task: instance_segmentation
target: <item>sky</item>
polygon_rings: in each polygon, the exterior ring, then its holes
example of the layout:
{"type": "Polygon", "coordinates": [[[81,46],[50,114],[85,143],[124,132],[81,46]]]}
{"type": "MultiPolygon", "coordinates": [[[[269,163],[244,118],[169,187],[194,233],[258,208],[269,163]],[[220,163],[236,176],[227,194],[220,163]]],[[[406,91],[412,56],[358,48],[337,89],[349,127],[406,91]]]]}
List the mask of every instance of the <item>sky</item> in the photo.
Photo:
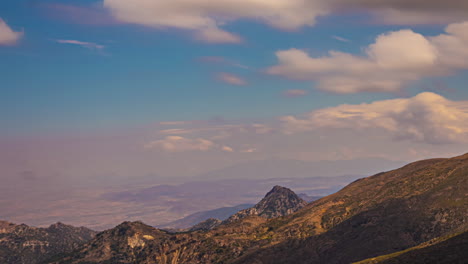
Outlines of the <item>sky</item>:
{"type": "Polygon", "coordinates": [[[217,169],[256,160],[278,159],[307,161],[369,159],[374,158],[407,162],[423,158],[452,156],[468,152],[468,3],[463,0],[384,0],[380,1],[360,0],[88,0],[81,1],[58,0],[0,1],[0,163],[5,181],[60,179],[76,182],[86,179],[129,179],[151,175],[163,178],[188,178],[217,169]]]}

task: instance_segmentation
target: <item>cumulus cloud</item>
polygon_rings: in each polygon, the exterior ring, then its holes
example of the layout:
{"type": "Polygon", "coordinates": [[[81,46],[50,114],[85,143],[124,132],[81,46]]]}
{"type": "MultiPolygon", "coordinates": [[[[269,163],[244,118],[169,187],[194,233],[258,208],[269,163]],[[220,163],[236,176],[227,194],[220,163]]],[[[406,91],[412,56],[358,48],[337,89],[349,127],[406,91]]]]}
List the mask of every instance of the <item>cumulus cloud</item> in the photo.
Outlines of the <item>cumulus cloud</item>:
{"type": "Polygon", "coordinates": [[[465,20],[468,16],[468,5],[466,0],[449,0],[445,1],[433,0],[343,0],[238,0],[173,0],[169,1],[163,0],[104,0],[103,7],[110,11],[114,19],[123,23],[132,23],[157,28],[174,28],[194,32],[196,37],[206,42],[217,43],[241,43],[241,38],[235,34],[224,31],[221,27],[228,23],[239,19],[260,21],[273,27],[285,30],[294,30],[306,26],[313,26],[316,22],[317,17],[345,11],[367,12],[374,15],[379,21],[389,24],[428,24],[441,23],[446,24],[465,20]]]}
{"type": "Polygon", "coordinates": [[[383,34],[377,37],[374,43],[365,48],[365,56],[358,56],[351,54],[331,50],[327,56],[319,57],[312,57],[303,50],[291,49],[276,52],[278,65],[268,68],[267,73],[298,80],[311,81],[317,81],[319,89],[336,93],[381,92],[394,92],[398,91],[411,82],[430,76],[442,76],[450,74],[456,71],[468,68],[468,52],[466,48],[468,44],[468,22],[449,25],[446,29],[446,33],[433,37],[426,37],[411,30],[402,30],[383,34]]]}
{"type": "Polygon", "coordinates": [[[98,44],[90,42],[86,42],[75,40],[67,40],[59,39],[55,42],[62,44],[68,44],[75,45],[90,49],[101,50],[105,48],[105,46],[103,45],[98,44]]]}
{"type": "Polygon", "coordinates": [[[466,142],[468,137],[468,101],[452,101],[434,93],[426,92],[411,98],[377,101],[369,104],[351,105],[345,105],[317,110],[307,114],[303,117],[287,116],[281,118],[285,132],[290,134],[307,131],[312,131],[321,128],[356,129],[363,130],[377,128],[389,132],[395,139],[404,140],[409,140],[434,144],[456,142],[466,142]]]}
{"type": "Polygon", "coordinates": [[[13,45],[17,43],[19,39],[23,36],[23,32],[16,32],[11,29],[6,23],[5,21],[0,18],[0,45],[13,45]]]}
{"type": "Polygon", "coordinates": [[[327,13],[327,9],[322,1],[287,0],[219,0],[215,1],[209,0],[173,0],[169,1],[163,0],[104,0],[104,5],[116,19],[123,22],[143,25],[158,28],[172,28],[193,31],[197,37],[205,41],[215,43],[236,43],[242,41],[237,35],[224,31],[220,27],[228,22],[239,19],[257,20],[277,28],[288,30],[298,29],[303,26],[314,26],[317,16],[327,13]]]}
{"type": "Polygon", "coordinates": [[[217,76],[219,80],[229,84],[234,85],[242,86],[247,84],[247,82],[243,79],[240,77],[233,74],[227,73],[221,73],[217,76]]]}
{"type": "Polygon", "coordinates": [[[143,146],[147,149],[157,149],[169,152],[181,152],[200,151],[204,152],[212,150],[220,150],[226,152],[235,152],[231,147],[225,145],[221,145],[209,140],[201,138],[191,139],[179,136],[167,136],[163,139],[153,141],[143,146]]]}
{"type": "Polygon", "coordinates": [[[172,152],[198,151],[207,151],[213,149],[216,145],[215,143],[209,140],[204,139],[200,138],[196,139],[190,139],[178,136],[168,136],[163,139],[154,141],[149,143],[145,145],[145,148],[150,149],[161,149],[165,151],[172,152]]]}

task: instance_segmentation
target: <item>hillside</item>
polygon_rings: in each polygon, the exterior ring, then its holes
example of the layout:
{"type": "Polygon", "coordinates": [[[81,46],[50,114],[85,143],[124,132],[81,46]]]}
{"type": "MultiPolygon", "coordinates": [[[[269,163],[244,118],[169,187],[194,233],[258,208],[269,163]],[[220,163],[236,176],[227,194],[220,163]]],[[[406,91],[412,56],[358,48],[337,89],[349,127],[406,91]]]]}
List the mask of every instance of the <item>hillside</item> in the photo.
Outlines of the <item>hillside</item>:
{"type": "Polygon", "coordinates": [[[468,258],[468,232],[462,232],[464,233],[459,233],[434,239],[417,246],[401,251],[386,255],[368,259],[353,264],[422,264],[426,263],[449,264],[463,264],[467,262],[468,258]]]}
{"type": "Polygon", "coordinates": [[[468,227],[468,154],[450,159],[434,159],[415,162],[398,169],[355,181],[338,192],[311,203],[291,215],[268,219],[255,215],[249,216],[223,224],[207,232],[199,231],[186,233],[170,234],[148,227],[140,223],[129,223],[128,225],[145,226],[137,232],[120,232],[118,228],[109,230],[104,233],[113,235],[103,240],[105,236],[101,234],[75,254],[57,263],[98,263],[93,256],[106,256],[98,260],[113,263],[159,263],[349,263],[401,251],[439,237],[466,231],[468,227]],[[116,248],[110,241],[119,241],[116,248]]]}
{"type": "Polygon", "coordinates": [[[0,263],[17,264],[31,264],[38,263],[53,256],[58,254],[71,252],[90,240],[95,236],[96,232],[83,227],[75,227],[58,223],[54,224],[47,228],[41,228],[31,227],[23,224],[18,225],[0,220],[0,263]]]}

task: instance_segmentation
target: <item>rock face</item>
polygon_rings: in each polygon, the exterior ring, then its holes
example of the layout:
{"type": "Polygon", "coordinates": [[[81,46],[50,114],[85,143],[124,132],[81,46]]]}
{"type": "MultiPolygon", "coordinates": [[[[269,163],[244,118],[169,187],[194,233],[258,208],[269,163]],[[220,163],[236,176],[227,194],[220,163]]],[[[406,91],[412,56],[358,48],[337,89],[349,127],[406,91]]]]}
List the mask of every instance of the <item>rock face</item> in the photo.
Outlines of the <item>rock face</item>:
{"type": "MultiPolygon", "coordinates": [[[[147,226],[141,223],[126,223],[102,233],[66,258],[59,259],[54,263],[111,263],[115,264],[132,263],[156,263],[161,264],[184,263],[188,264],[202,263],[206,264],[223,263],[242,264],[325,263],[330,264],[351,263],[399,252],[404,252],[393,263],[425,263],[411,260],[420,254],[411,256],[409,249],[417,247],[424,258],[440,260],[440,249],[450,255],[451,263],[466,263],[466,235],[456,236],[468,232],[468,154],[454,158],[425,160],[413,163],[398,169],[355,181],[338,192],[308,204],[294,213],[280,217],[273,217],[291,212],[286,205],[292,205],[283,198],[291,194],[281,187],[275,187],[260,203],[233,220],[206,232],[193,232],[170,234],[147,226]],[[431,241],[439,241],[436,247],[422,247],[431,241]],[[443,240],[446,236],[454,239],[443,240]]],[[[294,204],[301,208],[300,201],[294,204]]]]}
{"type": "Polygon", "coordinates": [[[254,207],[250,208],[240,211],[227,219],[222,223],[231,223],[250,216],[258,216],[269,219],[272,218],[289,215],[297,211],[308,204],[291,190],[287,188],[279,186],[274,186],[272,190],[266,194],[266,196],[258,203],[254,207]]]}
{"type": "Polygon", "coordinates": [[[95,236],[96,232],[86,228],[80,227],[75,227],[59,223],[54,224],[47,228],[40,228],[30,227],[24,224],[18,225],[3,221],[0,221],[0,263],[17,264],[30,264],[39,263],[44,260],[61,253],[68,253],[76,249],[80,246],[89,241],[95,236]]]}

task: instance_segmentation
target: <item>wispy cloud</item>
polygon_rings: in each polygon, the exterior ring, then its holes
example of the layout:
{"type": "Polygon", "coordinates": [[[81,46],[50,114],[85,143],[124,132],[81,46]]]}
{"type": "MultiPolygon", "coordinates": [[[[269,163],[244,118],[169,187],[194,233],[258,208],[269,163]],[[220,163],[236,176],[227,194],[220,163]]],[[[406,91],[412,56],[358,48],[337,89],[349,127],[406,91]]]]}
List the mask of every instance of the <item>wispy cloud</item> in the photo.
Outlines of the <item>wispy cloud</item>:
{"type": "Polygon", "coordinates": [[[23,32],[16,32],[11,29],[1,17],[0,19],[0,45],[13,45],[17,43],[19,39],[23,36],[23,32]]]}
{"type": "Polygon", "coordinates": [[[198,60],[202,62],[209,63],[218,64],[222,64],[230,66],[248,70],[250,67],[234,61],[220,56],[202,56],[204,57],[199,57],[198,60]]]}
{"type": "Polygon", "coordinates": [[[334,35],[333,37],[332,35],[332,38],[341,42],[344,42],[348,43],[352,41],[346,38],[334,35]]]}
{"type": "Polygon", "coordinates": [[[297,89],[291,89],[283,92],[283,96],[288,97],[297,97],[304,96],[308,94],[308,92],[307,90],[297,89]]]}
{"type": "Polygon", "coordinates": [[[105,47],[106,46],[91,42],[86,42],[75,40],[71,40],[57,39],[56,42],[62,44],[66,44],[77,45],[88,49],[97,50],[101,50],[105,48],[105,47]]]}
{"type": "Polygon", "coordinates": [[[217,76],[220,81],[233,85],[243,86],[247,84],[247,82],[243,79],[240,77],[233,74],[227,73],[219,73],[217,76]]]}

